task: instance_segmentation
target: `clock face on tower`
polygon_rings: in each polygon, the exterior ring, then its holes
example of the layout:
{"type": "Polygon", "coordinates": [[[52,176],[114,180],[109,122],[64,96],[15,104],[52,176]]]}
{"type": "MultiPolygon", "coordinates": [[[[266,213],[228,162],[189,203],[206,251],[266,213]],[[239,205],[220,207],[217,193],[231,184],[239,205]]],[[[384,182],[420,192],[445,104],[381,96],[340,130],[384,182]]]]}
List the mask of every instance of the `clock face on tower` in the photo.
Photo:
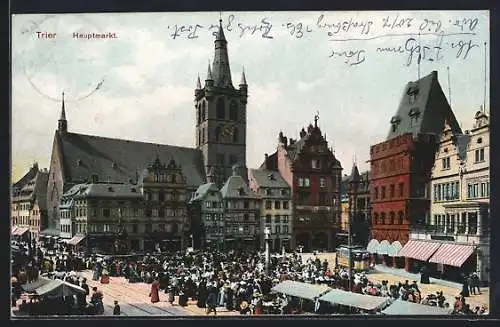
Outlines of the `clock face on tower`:
{"type": "Polygon", "coordinates": [[[234,126],[228,125],[221,125],[220,132],[220,140],[224,142],[232,142],[234,133],[234,126]]]}

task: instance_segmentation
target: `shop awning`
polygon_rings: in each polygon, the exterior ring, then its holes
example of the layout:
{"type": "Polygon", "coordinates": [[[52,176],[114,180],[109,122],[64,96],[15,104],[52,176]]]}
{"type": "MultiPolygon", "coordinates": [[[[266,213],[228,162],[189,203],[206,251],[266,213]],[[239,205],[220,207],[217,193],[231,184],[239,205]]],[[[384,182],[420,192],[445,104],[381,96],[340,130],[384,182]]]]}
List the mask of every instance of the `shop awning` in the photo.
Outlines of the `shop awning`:
{"type": "Polygon", "coordinates": [[[324,294],[331,290],[331,288],[327,286],[323,285],[311,284],[287,280],[280,283],[272,288],[273,292],[310,300],[314,300],[324,294]]]}
{"type": "Polygon", "coordinates": [[[379,245],[379,241],[375,239],[371,239],[367,246],[367,251],[370,253],[377,253],[377,250],[379,245]]]}
{"type": "Polygon", "coordinates": [[[439,308],[441,307],[426,305],[405,301],[399,300],[395,300],[391,305],[382,311],[383,314],[392,315],[449,315],[453,312],[451,309],[439,308]]]}
{"type": "Polygon", "coordinates": [[[74,246],[79,244],[85,237],[86,236],[75,236],[67,242],[67,244],[72,245],[74,246]]]}
{"type": "Polygon", "coordinates": [[[49,228],[40,232],[40,236],[55,236],[59,235],[59,230],[51,228],[49,228]]]}
{"type": "Polygon", "coordinates": [[[394,257],[398,256],[398,253],[403,247],[399,241],[394,241],[390,246],[388,250],[388,255],[392,257],[394,257]]]}
{"type": "Polygon", "coordinates": [[[364,310],[373,311],[381,308],[387,304],[389,300],[387,297],[380,297],[349,292],[337,289],[333,289],[333,290],[325,294],[318,299],[322,301],[328,302],[332,304],[336,304],[341,305],[358,308],[364,310]]]}
{"type": "Polygon", "coordinates": [[[23,228],[17,228],[13,234],[11,234],[17,236],[21,236],[24,235],[27,231],[28,233],[29,228],[25,227],[23,228]]]}
{"type": "Polygon", "coordinates": [[[381,241],[377,249],[377,253],[383,255],[388,255],[389,253],[390,243],[388,240],[384,240],[382,241],[381,241]]]}
{"type": "Polygon", "coordinates": [[[426,261],[438,250],[442,243],[433,242],[429,242],[416,240],[409,240],[401,250],[397,254],[397,256],[402,257],[406,257],[422,261],[426,261]]]}
{"type": "Polygon", "coordinates": [[[454,244],[450,243],[446,243],[441,245],[441,246],[430,259],[429,262],[442,264],[457,267],[461,267],[467,259],[471,256],[475,249],[475,246],[469,245],[454,244]]]}

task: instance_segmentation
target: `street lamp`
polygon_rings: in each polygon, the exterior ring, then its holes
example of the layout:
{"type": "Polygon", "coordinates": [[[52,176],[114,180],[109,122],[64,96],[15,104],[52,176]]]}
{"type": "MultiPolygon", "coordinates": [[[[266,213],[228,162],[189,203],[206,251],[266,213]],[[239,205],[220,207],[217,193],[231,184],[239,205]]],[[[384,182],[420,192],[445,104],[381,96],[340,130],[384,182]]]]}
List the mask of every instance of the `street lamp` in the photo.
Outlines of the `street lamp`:
{"type": "Polygon", "coordinates": [[[270,240],[270,235],[271,231],[270,231],[269,227],[265,227],[264,231],[265,249],[265,266],[266,274],[267,276],[269,272],[270,252],[270,244],[269,246],[270,240]]]}
{"type": "Polygon", "coordinates": [[[356,212],[357,196],[358,189],[360,181],[360,175],[356,164],[354,164],[351,173],[348,184],[349,205],[348,224],[348,271],[349,281],[348,286],[350,292],[352,289],[352,268],[353,264],[352,257],[352,223],[354,216],[356,212]]]}

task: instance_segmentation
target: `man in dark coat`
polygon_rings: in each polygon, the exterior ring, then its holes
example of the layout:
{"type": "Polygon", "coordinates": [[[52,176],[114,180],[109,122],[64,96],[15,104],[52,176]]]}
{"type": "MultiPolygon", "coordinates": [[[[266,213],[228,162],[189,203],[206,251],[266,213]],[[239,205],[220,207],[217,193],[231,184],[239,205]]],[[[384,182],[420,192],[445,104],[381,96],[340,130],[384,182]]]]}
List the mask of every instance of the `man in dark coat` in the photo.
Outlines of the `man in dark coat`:
{"type": "Polygon", "coordinates": [[[121,309],[119,305],[117,300],[115,300],[114,303],[113,315],[121,315],[121,309]]]}

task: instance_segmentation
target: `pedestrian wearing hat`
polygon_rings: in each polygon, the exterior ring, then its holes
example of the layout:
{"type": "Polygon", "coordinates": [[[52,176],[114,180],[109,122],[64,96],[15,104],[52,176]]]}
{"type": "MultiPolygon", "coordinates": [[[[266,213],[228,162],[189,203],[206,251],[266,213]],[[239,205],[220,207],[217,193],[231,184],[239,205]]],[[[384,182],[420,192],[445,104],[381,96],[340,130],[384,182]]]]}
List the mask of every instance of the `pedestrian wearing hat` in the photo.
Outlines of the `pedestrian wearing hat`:
{"type": "Polygon", "coordinates": [[[119,305],[117,300],[115,300],[114,303],[113,315],[121,315],[121,310],[120,305],[119,305]]]}

